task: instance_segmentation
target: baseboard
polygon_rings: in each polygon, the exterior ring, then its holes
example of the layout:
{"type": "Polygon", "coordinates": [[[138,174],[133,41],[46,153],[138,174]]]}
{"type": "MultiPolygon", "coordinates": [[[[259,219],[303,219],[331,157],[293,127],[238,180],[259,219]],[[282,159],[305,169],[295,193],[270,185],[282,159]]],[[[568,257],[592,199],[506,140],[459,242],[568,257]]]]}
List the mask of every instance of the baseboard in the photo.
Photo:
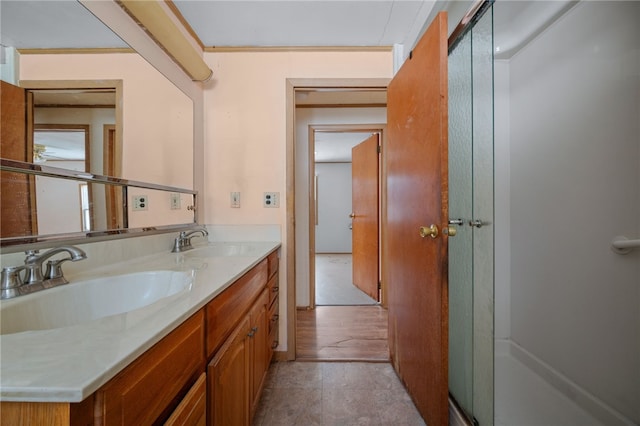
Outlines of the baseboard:
{"type": "MultiPolygon", "coordinates": [[[[513,341],[508,340],[509,346],[509,353],[515,358],[521,362],[550,384],[564,395],[604,424],[611,426],[631,426],[636,424],[601,400],[540,359],[513,341]]],[[[496,341],[496,354],[498,354],[498,341],[496,341]]],[[[499,349],[502,350],[504,346],[499,349]]]]}
{"type": "Polygon", "coordinates": [[[289,356],[287,351],[274,351],[273,358],[274,361],[279,361],[277,362],[284,361],[290,361],[289,356]]]}

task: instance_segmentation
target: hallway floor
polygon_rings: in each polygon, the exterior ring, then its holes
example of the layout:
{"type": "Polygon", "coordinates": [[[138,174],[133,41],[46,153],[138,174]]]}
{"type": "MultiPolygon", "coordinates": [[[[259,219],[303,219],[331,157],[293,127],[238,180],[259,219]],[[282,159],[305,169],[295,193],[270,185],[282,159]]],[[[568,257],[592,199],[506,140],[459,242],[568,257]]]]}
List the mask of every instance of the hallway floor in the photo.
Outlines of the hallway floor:
{"type": "Polygon", "coordinates": [[[317,306],[326,305],[374,305],[378,302],[370,297],[354,285],[352,279],[352,254],[348,253],[340,254],[316,254],[315,259],[316,280],[315,301],[317,306]]]}
{"type": "Polygon", "coordinates": [[[272,362],[266,381],[265,387],[252,426],[343,426],[360,425],[383,426],[419,426],[425,424],[389,363],[343,362],[298,362],[272,362]]]}
{"type": "Polygon", "coordinates": [[[297,360],[314,361],[389,361],[388,330],[388,312],[380,306],[317,306],[314,310],[298,310],[296,324],[296,356],[297,360]]]}

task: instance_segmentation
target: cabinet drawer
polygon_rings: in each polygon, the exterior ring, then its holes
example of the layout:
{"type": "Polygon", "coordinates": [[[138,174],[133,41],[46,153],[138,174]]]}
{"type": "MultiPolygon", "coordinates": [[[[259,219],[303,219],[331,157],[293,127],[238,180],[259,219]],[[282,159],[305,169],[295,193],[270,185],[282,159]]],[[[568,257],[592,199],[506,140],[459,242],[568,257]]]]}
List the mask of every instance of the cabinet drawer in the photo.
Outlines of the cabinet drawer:
{"type": "Polygon", "coordinates": [[[279,265],[279,260],[278,251],[275,251],[272,253],[267,257],[269,273],[269,277],[271,277],[278,271],[279,265]]]}
{"type": "Polygon", "coordinates": [[[219,348],[242,318],[248,311],[251,305],[267,283],[268,267],[266,259],[240,278],[223,292],[206,305],[206,353],[208,359],[219,348]]]}
{"type": "Polygon", "coordinates": [[[151,424],[168,417],[189,385],[204,371],[204,312],[200,310],[132,363],[96,392],[96,422],[105,425],[136,425],[151,424]]]}
{"type": "Polygon", "coordinates": [[[271,277],[268,283],[269,295],[269,305],[271,305],[278,296],[279,292],[279,274],[276,273],[275,275],[271,277]]]}
{"type": "Polygon", "coordinates": [[[206,374],[202,373],[199,378],[176,409],[169,418],[164,426],[204,426],[206,422],[206,374]]]}

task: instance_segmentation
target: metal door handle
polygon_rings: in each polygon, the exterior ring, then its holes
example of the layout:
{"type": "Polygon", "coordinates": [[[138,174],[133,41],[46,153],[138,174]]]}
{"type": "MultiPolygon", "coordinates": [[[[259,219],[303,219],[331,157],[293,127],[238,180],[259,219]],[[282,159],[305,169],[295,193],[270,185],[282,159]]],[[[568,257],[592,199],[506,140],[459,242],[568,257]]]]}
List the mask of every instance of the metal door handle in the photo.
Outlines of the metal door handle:
{"type": "Polygon", "coordinates": [[[421,226],[420,229],[420,235],[423,239],[427,236],[429,236],[433,239],[434,239],[438,236],[439,230],[438,232],[438,228],[435,224],[431,224],[429,227],[425,226],[421,226]]]}
{"type": "Polygon", "coordinates": [[[451,225],[463,225],[464,221],[463,219],[459,218],[457,219],[449,219],[448,224],[451,225]]]}

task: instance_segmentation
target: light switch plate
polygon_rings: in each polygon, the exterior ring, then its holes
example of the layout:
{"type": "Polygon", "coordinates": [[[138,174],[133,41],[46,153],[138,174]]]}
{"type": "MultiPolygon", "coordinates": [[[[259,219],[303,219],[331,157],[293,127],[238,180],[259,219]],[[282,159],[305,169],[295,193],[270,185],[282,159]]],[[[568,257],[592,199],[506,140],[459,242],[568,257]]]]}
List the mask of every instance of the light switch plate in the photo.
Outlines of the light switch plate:
{"type": "Polygon", "coordinates": [[[232,208],[240,208],[240,192],[231,192],[230,195],[230,204],[232,208]]]}
{"type": "Polygon", "coordinates": [[[180,194],[178,193],[171,193],[170,196],[170,206],[171,210],[179,210],[181,207],[181,201],[180,194]]]}

